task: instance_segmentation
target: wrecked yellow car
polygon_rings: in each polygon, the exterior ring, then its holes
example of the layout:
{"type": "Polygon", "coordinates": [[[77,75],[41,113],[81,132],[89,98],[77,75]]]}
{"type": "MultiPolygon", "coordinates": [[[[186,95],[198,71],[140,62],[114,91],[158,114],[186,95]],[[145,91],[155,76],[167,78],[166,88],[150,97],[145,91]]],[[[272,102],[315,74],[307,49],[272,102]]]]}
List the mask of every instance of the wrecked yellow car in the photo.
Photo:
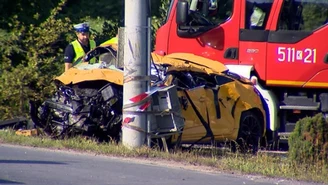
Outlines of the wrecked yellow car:
{"type": "Polygon", "coordinates": [[[162,56],[152,53],[153,62],[157,68],[162,70],[164,79],[161,79],[166,86],[176,85],[182,115],[184,119],[184,126],[182,134],[176,134],[166,139],[167,144],[172,147],[176,144],[182,144],[211,143],[226,141],[237,141],[241,148],[257,151],[260,140],[265,134],[266,116],[260,96],[257,90],[249,80],[229,71],[222,63],[191,54],[185,53],[176,53],[162,56]]]}
{"type": "MultiPolygon", "coordinates": [[[[265,133],[266,118],[260,95],[249,80],[230,72],[222,63],[191,54],[183,53],[178,53],[162,56],[152,53],[151,78],[152,87],[149,91],[137,96],[143,98],[135,98],[144,103],[138,111],[146,111],[148,105],[154,110],[154,103],[151,99],[153,94],[169,87],[174,87],[176,100],[174,103],[180,108],[174,115],[180,114],[179,122],[183,122],[173,133],[169,134],[155,131],[148,135],[165,135],[166,143],[171,147],[183,144],[215,143],[236,140],[242,147],[244,142],[256,152],[259,141],[265,133]]],[[[134,121],[133,115],[122,120],[123,96],[123,71],[114,66],[116,58],[116,49],[108,45],[96,47],[77,62],[78,64],[61,75],[54,80],[58,88],[55,94],[43,103],[37,102],[31,102],[31,116],[34,123],[49,134],[57,137],[69,134],[84,134],[120,141],[122,127],[128,127],[134,121]],[[89,59],[96,57],[98,63],[88,64],[89,59]]],[[[159,117],[156,124],[165,124],[170,121],[159,117]]],[[[158,142],[160,138],[152,140],[158,142]]],[[[172,123],[178,120],[171,120],[172,123]]]]}
{"type": "Polygon", "coordinates": [[[30,101],[30,113],[32,120],[37,127],[41,128],[48,134],[56,138],[76,134],[95,136],[103,140],[107,140],[111,139],[118,141],[120,137],[122,114],[123,80],[123,71],[114,66],[117,54],[116,50],[109,45],[97,47],[89,52],[82,58],[78,59],[77,64],[53,80],[56,85],[57,90],[52,97],[41,103],[40,101],[30,101]],[[88,62],[92,58],[96,58],[97,62],[93,65],[88,62]]]}

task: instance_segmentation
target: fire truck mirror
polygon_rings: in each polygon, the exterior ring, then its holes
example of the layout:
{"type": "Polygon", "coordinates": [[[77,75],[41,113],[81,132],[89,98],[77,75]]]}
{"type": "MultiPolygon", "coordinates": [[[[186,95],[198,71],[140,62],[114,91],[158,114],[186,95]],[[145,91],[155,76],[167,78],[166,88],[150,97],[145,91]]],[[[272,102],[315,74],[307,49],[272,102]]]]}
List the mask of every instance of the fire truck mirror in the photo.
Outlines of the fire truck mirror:
{"type": "Polygon", "coordinates": [[[187,22],[188,12],[188,2],[183,0],[179,1],[178,0],[176,15],[176,22],[179,26],[185,24],[187,22]]]}

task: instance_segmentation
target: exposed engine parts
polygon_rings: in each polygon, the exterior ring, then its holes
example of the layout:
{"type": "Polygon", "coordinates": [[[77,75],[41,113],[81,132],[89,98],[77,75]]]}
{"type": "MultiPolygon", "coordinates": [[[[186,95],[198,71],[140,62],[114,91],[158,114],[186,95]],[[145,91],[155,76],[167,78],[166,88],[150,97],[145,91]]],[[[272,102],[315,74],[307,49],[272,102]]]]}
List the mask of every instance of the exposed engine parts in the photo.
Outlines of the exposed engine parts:
{"type": "Polygon", "coordinates": [[[122,86],[121,86],[104,81],[86,81],[70,86],[59,86],[58,89],[52,97],[41,104],[42,103],[30,101],[31,109],[31,116],[35,125],[43,129],[49,135],[56,138],[62,138],[66,136],[70,136],[75,134],[79,134],[96,137],[102,140],[112,140],[118,142],[120,138],[122,117],[122,86]]]}

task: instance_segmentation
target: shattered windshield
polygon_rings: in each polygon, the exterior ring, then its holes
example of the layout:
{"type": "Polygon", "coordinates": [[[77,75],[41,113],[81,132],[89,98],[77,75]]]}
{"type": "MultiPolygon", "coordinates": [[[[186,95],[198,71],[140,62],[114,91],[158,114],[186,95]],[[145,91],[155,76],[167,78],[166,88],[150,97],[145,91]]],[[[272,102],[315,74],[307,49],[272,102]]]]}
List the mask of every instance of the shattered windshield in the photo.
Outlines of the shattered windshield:
{"type": "Polygon", "coordinates": [[[93,50],[89,52],[83,57],[79,58],[76,62],[77,64],[73,67],[75,68],[83,70],[100,69],[106,68],[111,69],[122,71],[121,69],[117,68],[115,64],[117,64],[117,56],[116,58],[117,53],[114,49],[108,46],[106,47],[98,47],[93,50]],[[96,63],[92,64],[88,62],[92,59],[92,58],[96,58],[96,63]]]}

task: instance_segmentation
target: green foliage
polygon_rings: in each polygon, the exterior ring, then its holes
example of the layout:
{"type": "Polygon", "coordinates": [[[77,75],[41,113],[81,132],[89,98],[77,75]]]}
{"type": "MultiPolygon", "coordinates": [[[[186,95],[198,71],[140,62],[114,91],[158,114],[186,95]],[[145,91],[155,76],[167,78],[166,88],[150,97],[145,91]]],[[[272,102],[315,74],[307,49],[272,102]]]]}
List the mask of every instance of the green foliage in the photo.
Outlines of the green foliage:
{"type": "MultiPolygon", "coordinates": [[[[0,79],[2,83],[0,83],[0,120],[11,118],[17,116],[28,116],[28,101],[31,99],[43,99],[50,95],[54,89],[52,79],[63,72],[63,55],[64,49],[68,43],[75,39],[75,34],[73,30],[73,25],[85,21],[90,22],[93,37],[98,45],[116,35],[119,26],[123,26],[124,20],[124,1],[110,0],[89,1],[87,0],[45,0],[41,1],[35,0],[1,0],[0,7],[0,79]]],[[[156,31],[165,19],[169,0],[151,0],[152,16],[152,34],[154,39],[156,31]]]]}
{"type": "Polygon", "coordinates": [[[70,26],[70,19],[57,19],[56,16],[61,9],[61,7],[65,4],[66,0],[62,0],[50,13],[50,16],[43,22],[38,25],[32,24],[26,26],[17,19],[13,21],[13,28],[10,33],[2,31],[2,35],[7,36],[7,39],[3,39],[1,49],[4,52],[1,57],[1,75],[0,79],[3,83],[0,84],[0,114],[0,118],[4,119],[20,115],[26,115],[28,112],[28,100],[35,98],[43,98],[52,92],[51,80],[57,75],[63,72],[62,64],[58,64],[62,57],[63,50],[61,47],[61,42],[65,41],[66,28],[70,26]]]}
{"type": "MultiPolygon", "coordinates": [[[[123,22],[123,1],[111,0],[100,0],[96,1],[80,0],[68,0],[67,5],[63,8],[63,12],[58,16],[63,17],[69,17],[73,24],[75,24],[86,21],[90,23],[90,25],[92,32],[92,36],[98,45],[107,40],[113,37],[117,34],[119,23],[123,22]]],[[[69,27],[72,28],[72,26],[69,27]]]]}
{"type": "Polygon", "coordinates": [[[289,139],[289,155],[290,159],[294,160],[299,163],[318,163],[318,162],[323,164],[328,165],[328,121],[321,113],[312,117],[308,117],[304,118],[297,122],[296,126],[289,139]]]}
{"type": "Polygon", "coordinates": [[[26,25],[33,24],[38,24],[42,22],[49,17],[50,13],[50,10],[56,7],[60,1],[61,0],[41,0],[43,1],[37,0],[1,0],[0,7],[0,27],[2,28],[9,29],[13,23],[14,20],[9,19],[13,17],[14,17],[21,23],[26,25]]]}

